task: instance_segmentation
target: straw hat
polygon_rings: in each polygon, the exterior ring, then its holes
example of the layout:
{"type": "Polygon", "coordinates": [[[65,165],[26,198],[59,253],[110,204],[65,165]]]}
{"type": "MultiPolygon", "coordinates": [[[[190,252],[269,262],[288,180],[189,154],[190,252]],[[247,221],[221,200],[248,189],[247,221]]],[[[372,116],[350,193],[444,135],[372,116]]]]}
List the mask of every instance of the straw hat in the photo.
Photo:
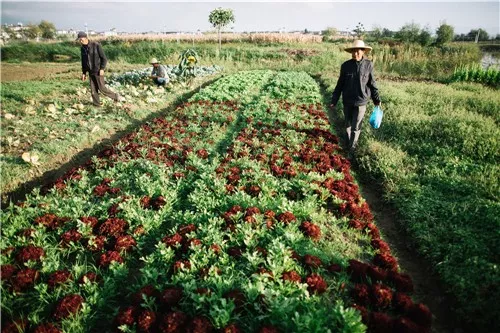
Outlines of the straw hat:
{"type": "Polygon", "coordinates": [[[366,46],[362,40],[355,40],[350,47],[344,49],[345,51],[350,53],[355,49],[363,49],[365,52],[366,53],[370,52],[372,49],[372,47],[368,46],[366,46]]]}
{"type": "Polygon", "coordinates": [[[158,58],[153,57],[152,59],[151,57],[150,64],[157,64],[160,62],[156,59],[158,58]]]}

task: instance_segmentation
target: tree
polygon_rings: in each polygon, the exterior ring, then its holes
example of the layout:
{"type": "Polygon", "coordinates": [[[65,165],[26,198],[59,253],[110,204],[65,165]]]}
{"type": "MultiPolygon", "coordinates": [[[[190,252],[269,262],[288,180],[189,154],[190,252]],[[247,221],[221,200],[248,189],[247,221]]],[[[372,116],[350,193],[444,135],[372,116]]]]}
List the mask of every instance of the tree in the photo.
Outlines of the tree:
{"type": "Polygon", "coordinates": [[[461,41],[470,40],[470,37],[468,35],[461,33],[463,34],[458,34],[454,36],[454,41],[461,41]]]}
{"type": "Polygon", "coordinates": [[[38,25],[29,24],[25,29],[23,32],[25,37],[29,39],[34,39],[38,38],[41,34],[41,31],[38,25]]]}
{"type": "Polygon", "coordinates": [[[385,27],[382,31],[382,37],[387,38],[392,38],[394,35],[394,33],[390,30],[386,28],[385,27]]]}
{"type": "Polygon", "coordinates": [[[42,20],[40,24],[38,26],[40,30],[42,38],[47,39],[52,39],[55,37],[56,33],[56,29],[53,23],[43,20],[42,20]]]}
{"type": "Polygon", "coordinates": [[[359,21],[354,30],[353,30],[356,34],[356,36],[360,39],[362,39],[365,33],[365,29],[363,24],[360,22],[359,21]]]}
{"type": "Polygon", "coordinates": [[[327,27],[326,29],[321,32],[322,36],[322,40],[325,42],[333,40],[337,35],[338,33],[337,29],[333,27],[327,27]]]}
{"type": "Polygon", "coordinates": [[[489,40],[489,36],[487,32],[484,30],[480,28],[481,29],[475,29],[471,30],[468,34],[470,40],[475,40],[477,36],[478,37],[478,41],[484,41],[489,40]]]}
{"type": "Polygon", "coordinates": [[[412,23],[408,23],[403,26],[396,34],[396,38],[397,38],[404,42],[411,43],[417,43],[419,40],[420,30],[421,30],[419,25],[413,22],[412,23]]]}
{"type": "Polygon", "coordinates": [[[376,40],[382,38],[382,30],[381,26],[377,25],[374,25],[370,34],[370,36],[376,40]]]}
{"type": "Polygon", "coordinates": [[[225,27],[230,23],[235,22],[235,18],[232,9],[224,9],[220,7],[210,12],[209,21],[218,32],[219,44],[218,50],[220,54],[221,48],[221,30],[225,27]]]}
{"type": "Polygon", "coordinates": [[[16,31],[14,31],[12,27],[8,26],[2,26],[2,31],[6,33],[10,39],[18,39],[18,37],[16,31]]]}
{"type": "Polygon", "coordinates": [[[436,42],[436,44],[441,45],[448,42],[452,41],[454,36],[454,28],[450,25],[443,23],[438,28],[436,32],[437,37],[436,42]]]}
{"type": "Polygon", "coordinates": [[[429,46],[432,42],[432,37],[429,26],[428,28],[427,26],[426,28],[422,29],[418,37],[418,41],[420,45],[425,46],[429,46]]]}

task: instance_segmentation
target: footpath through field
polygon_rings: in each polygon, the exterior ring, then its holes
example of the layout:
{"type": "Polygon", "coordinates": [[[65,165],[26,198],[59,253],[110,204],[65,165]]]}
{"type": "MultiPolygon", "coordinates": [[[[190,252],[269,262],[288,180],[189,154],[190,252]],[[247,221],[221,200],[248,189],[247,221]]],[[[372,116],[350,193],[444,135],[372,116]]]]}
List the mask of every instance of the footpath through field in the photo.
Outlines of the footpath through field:
{"type": "Polygon", "coordinates": [[[2,309],[3,329],[14,331],[16,325],[27,329],[72,332],[108,331],[175,332],[208,332],[215,329],[231,332],[363,332],[368,328],[370,332],[430,332],[431,314],[426,305],[414,303],[409,295],[414,290],[411,278],[400,271],[387,243],[381,239],[369,208],[350,173],[350,163],[341,155],[337,137],[331,134],[318,85],[308,74],[298,72],[251,71],[224,77],[198,93],[169,115],[149,122],[94,158],[84,166],[71,170],[44,195],[37,190],[22,203],[11,206],[4,212],[2,234],[2,309]]]}

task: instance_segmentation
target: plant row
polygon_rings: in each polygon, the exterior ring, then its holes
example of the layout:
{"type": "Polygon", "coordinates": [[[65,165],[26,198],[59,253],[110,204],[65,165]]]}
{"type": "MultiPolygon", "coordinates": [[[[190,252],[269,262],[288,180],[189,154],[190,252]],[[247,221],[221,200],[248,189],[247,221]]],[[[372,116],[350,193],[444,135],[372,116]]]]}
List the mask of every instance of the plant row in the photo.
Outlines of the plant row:
{"type": "Polygon", "coordinates": [[[500,87],[500,70],[492,67],[485,69],[480,65],[464,65],[456,68],[449,80],[451,82],[473,82],[480,83],[494,87],[500,87]]]}

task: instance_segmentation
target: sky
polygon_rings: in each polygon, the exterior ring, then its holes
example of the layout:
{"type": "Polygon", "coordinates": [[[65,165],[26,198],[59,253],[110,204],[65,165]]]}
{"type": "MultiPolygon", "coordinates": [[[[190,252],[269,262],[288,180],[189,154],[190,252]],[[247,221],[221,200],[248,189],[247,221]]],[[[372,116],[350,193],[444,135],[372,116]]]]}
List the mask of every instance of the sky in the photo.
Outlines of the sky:
{"type": "Polygon", "coordinates": [[[95,1],[8,1],[2,0],[0,4],[1,8],[1,22],[10,24],[20,22],[38,24],[42,19],[54,23],[57,29],[85,30],[86,25],[89,30],[103,32],[115,27],[117,31],[129,32],[164,31],[207,31],[212,29],[208,19],[210,11],[218,7],[231,8],[235,16],[235,22],[227,30],[236,32],[251,31],[276,31],[282,29],[286,31],[295,31],[300,30],[319,31],[329,27],[342,31],[355,29],[360,21],[366,30],[371,30],[376,26],[396,31],[406,24],[415,23],[434,32],[442,22],[453,26],[456,34],[467,33],[471,30],[481,28],[487,31],[490,36],[500,35],[500,0],[478,0],[408,1],[363,1],[359,0],[327,1],[191,1],[95,1]]]}

